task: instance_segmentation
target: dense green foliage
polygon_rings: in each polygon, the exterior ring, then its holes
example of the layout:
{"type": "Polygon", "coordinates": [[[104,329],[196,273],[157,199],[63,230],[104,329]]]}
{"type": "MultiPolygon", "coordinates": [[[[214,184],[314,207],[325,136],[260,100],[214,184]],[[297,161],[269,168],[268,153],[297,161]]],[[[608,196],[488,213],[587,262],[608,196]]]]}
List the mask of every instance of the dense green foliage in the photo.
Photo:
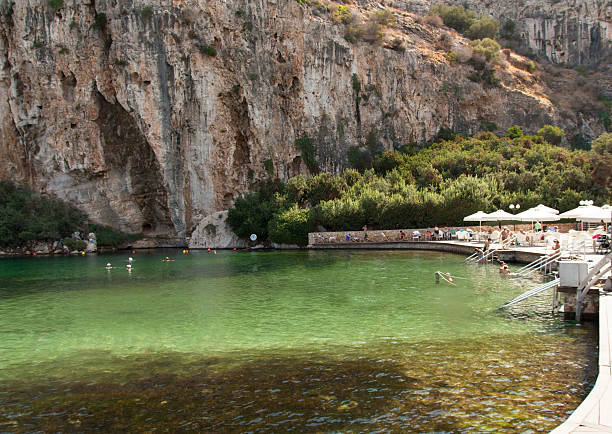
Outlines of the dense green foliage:
{"type": "Polygon", "coordinates": [[[88,232],[93,232],[96,236],[97,245],[104,247],[117,247],[140,239],[144,237],[143,233],[129,234],[117,231],[107,226],[94,224],[88,224],[88,232]]]}
{"type": "Polygon", "coordinates": [[[465,32],[465,34],[468,38],[473,39],[495,38],[497,36],[499,29],[499,22],[493,18],[488,16],[483,16],[479,19],[474,21],[465,32]]]}
{"type": "Polygon", "coordinates": [[[485,15],[477,17],[475,12],[471,11],[462,5],[452,6],[440,3],[432,6],[427,14],[430,16],[439,16],[445,25],[454,29],[471,39],[476,39],[489,38],[493,39],[498,36],[499,26],[499,22],[495,19],[489,16],[485,15]]]}
{"type": "Polygon", "coordinates": [[[347,169],[340,176],[324,173],[308,178],[302,176],[290,179],[286,185],[278,183],[271,188],[270,184],[238,201],[229,214],[228,221],[236,233],[243,238],[255,232],[261,240],[269,239],[276,242],[306,244],[308,232],[320,224],[328,230],[359,230],[365,223],[374,229],[419,228],[437,225],[461,225],[463,217],[479,210],[489,212],[499,208],[506,209],[510,203],[519,203],[523,209],[544,203],[564,211],[576,206],[580,199],[591,198],[599,204],[611,201],[612,195],[609,173],[601,163],[610,152],[610,139],[605,137],[593,145],[596,151],[570,150],[552,145],[540,135],[524,135],[520,127],[511,127],[506,137],[499,137],[487,131],[471,138],[456,137],[450,140],[443,140],[417,152],[388,151],[375,155],[373,169],[347,169]]]}
{"type": "Polygon", "coordinates": [[[446,5],[442,3],[438,3],[431,7],[428,13],[430,15],[436,15],[442,18],[445,25],[454,29],[462,33],[470,27],[476,19],[476,15],[473,11],[466,9],[463,5],[453,6],[446,5]]]}
{"type": "Polygon", "coordinates": [[[501,47],[495,40],[488,38],[483,38],[485,39],[474,40],[470,44],[474,53],[482,55],[488,62],[495,61],[499,58],[501,47]]]}
{"type": "Polygon", "coordinates": [[[41,197],[28,188],[16,185],[7,181],[0,181],[0,246],[16,247],[24,245],[29,241],[51,241],[65,237],[82,227],[86,218],[85,214],[63,201],[41,197]]]}

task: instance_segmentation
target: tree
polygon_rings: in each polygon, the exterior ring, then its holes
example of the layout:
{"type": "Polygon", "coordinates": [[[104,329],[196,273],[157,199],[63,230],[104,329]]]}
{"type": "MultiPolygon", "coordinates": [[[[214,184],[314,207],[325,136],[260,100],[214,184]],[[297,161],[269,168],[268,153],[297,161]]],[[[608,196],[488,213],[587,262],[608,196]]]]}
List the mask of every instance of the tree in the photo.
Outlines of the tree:
{"type": "Polygon", "coordinates": [[[608,156],[608,157],[612,156],[612,133],[604,133],[597,138],[593,141],[591,146],[593,151],[602,156],[608,156]]]}
{"type": "Polygon", "coordinates": [[[466,36],[471,39],[482,39],[486,38],[495,39],[497,36],[499,29],[499,22],[495,19],[489,16],[485,15],[473,22],[465,32],[466,36]]]}
{"type": "Polygon", "coordinates": [[[473,40],[470,44],[474,53],[479,54],[485,57],[488,62],[497,60],[499,57],[499,53],[502,47],[495,40],[488,38],[473,40]]]}
{"type": "Polygon", "coordinates": [[[476,20],[476,14],[463,6],[464,5],[454,6],[449,6],[439,3],[430,8],[428,15],[436,15],[442,18],[445,25],[454,29],[462,33],[469,28],[472,23],[476,20]]]}
{"type": "Polygon", "coordinates": [[[507,136],[511,139],[513,139],[518,138],[524,135],[524,133],[521,127],[515,125],[507,129],[507,136]]]}
{"type": "Polygon", "coordinates": [[[537,134],[542,137],[549,143],[555,145],[560,145],[565,133],[561,128],[550,125],[546,125],[538,130],[537,134]]]}
{"type": "Polygon", "coordinates": [[[311,209],[301,209],[296,205],[291,208],[282,212],[275,214],[269,224],[269,233],[271,241],[284,244],[296,244],[300,246],[304,246],[308,244],[308,233],[314,231],[314,223],[312,217],[311,209]]]}
{"type": "Polygon", "coordinates": [[[598,156],[593,170],[591,176],[596,183],[604,187],[609,187],[612,176],[612,133],[604,133],[592,142],[592,149],[598,156]]]}

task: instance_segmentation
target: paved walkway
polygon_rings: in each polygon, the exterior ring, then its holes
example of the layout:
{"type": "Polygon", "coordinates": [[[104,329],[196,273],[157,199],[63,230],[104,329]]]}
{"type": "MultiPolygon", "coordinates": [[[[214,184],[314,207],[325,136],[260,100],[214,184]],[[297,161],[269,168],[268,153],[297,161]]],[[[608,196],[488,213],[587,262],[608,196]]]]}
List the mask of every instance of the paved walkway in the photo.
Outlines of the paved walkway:
{"type": "Polygon", "coordinates": [[[563,424],[551,432],[555,434],[576,433],[612,433],[612,374],[611,367],[612,351],[612,293],[601,293],[599,300],[599,334],[600,338],[599,349],[599,374],[594,387],[588,396],[563,424]]]}

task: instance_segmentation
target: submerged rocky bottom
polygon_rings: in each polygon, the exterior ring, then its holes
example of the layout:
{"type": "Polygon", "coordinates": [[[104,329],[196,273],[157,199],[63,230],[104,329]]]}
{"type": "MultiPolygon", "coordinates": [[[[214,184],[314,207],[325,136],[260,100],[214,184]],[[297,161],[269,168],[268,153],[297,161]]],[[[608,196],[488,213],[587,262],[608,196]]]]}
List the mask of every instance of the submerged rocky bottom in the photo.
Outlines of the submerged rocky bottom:
{"type": "Polygon", "coordinates": [[[143,353],[123,357],[100,354],[83,355],[89,368],[70,372],[71,360],[58,360],[42,366],[30,367],[29,380],[13,379],[0,385],[0,432],[53,431],[214,431],[237,432],[288,431],[410,431],[483,432],[548,431],[566,419],[588,393],[597,375],[595,340],[551,335],[489,336],[486,340],[407,343],[392,341],[368,348],[333,349],[299,354],[240,354],[229,357],[204,358],[193,354],[173,354],[143,353]],[[56,373],[46,378],[34,372],[56,373]]]}

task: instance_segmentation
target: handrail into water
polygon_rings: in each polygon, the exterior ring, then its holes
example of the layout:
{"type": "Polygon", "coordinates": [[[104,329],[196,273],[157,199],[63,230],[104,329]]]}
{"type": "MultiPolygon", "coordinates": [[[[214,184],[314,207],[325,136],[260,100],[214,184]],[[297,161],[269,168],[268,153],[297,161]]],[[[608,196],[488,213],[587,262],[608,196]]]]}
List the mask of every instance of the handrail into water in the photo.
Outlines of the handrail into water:
{"type": "MultiPolygon", "coordinates": [[[[491,256],[496,252],[503,249],[507,248],[509,244],[516,240],[516,236],[513,236],[503,241],[500,246],[494,249],[490,248],[482,257],[477,260],[482,261],[488,260],[486,259],[491,256]]],[[[466,259],[466,262],[474,262],[476,256],[479,256],[481,252],[476,252],[466,259]]]]}
{"type": "Polygon", "coordinates": [[[507,302],[499,309],[504,308],[524,300],[532,296],[540,293],[546,290],[560,285],[560,277],[551,281],[545,283],[531,290],[530,290],[507,302]]]}
{"type": "Polygon", "coordinates": [[[582,302],[587,293],[593,284],[604,274],[608,271],[608,268],[612,268],[611,260],[612,262],[612,251],[603,257],[588,274],[586,278],[581,282],[577,289],[576,312],[576,321],[580,322],[581,318],[582,302]]]}
{"type": "Polygon", "coordinates": [[[551,255],[546,255],[541,257],[512,274],[516,277],[525,277],[542,268],[546,269],[546,267],[559,259],[561,255],[560,251],[551,255]]]}
{"type": "Polygon", "coordinates": [[[526,270],[538,265],[542,262],[546,261],[547,256],[545,255],[539,257],[533,261],[517,270],[514,274],[519,274],[526,270]]]}

